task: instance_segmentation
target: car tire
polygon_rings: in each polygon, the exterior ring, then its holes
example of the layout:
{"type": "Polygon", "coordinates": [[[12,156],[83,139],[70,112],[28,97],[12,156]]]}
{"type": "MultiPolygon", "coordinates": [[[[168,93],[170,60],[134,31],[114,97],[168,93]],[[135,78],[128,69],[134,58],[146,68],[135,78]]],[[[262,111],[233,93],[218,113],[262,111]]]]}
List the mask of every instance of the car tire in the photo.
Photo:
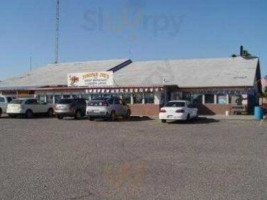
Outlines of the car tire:
{"type": "Polygon", "coordinates": [[[89,122],[90,121],[94,121],[94,118],[92,117],[88,117],[89,122]]]}
{"type": "Polygon", "coordinates": [[[33,114],[32,110],[27,110],[25,116],[27,117],[25,118],[31,119],[29,118],[33,118],[34,114],[33,114]]]}
{"type": "Polygon", "coordinates": [[[79,110],[77,110],[75,114],[75,119],[79,120],[80,118],[81,120],[82,114],[80,110],[79,110]]]}
{"type": "Polygon", "coordinates": [[[190,121],[190,114],[188,114],[186,120],[186,121],[190,121]]]}
{"type": "Polygon", "coordinates": [[[125,119],[129,120],[131,117],[131,111],[129,110],[127,110],[127,114],[125,115],[125,119]]]}
{"type": "Polygon", "coordinates": [[[2,109],[0,109],[0,119],[2,116],[2,109]]]}
{"type": "Polygon", "coordinates": [[[52,118],[54,114],[54,112],[52,108],[50,108],[47,113],[47,116],[50,118],[52,118]]]}
{"type": "Polygon", "coordinates": [[[60,121],[61,120],[63,119],[63,115],[57,115],[57,117],[60,121]]]}
{"type": "Polygon", "coordinates": [[[166,123],[168,121],[166,120],[161,120],[162,123],[166,123]]]}
{"type": "Polygon", "coordinates": [[[116,119],[116,112],[114,111],[112,111],[110,115],[110,121],[115,121],[116,119]]]}

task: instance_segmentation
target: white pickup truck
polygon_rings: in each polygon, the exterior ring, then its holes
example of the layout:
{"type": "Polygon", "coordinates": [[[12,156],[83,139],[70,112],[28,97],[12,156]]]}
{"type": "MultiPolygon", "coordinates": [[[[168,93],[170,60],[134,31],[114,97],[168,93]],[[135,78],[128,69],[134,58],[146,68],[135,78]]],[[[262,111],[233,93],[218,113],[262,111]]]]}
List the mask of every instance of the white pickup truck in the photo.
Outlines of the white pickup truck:
{"type": "Polygon", "coordinates": [[[8,103],[10,103],[12,101],[13,97],[1,96],[0,97],[0,116],[1,118],[2,114],[5,114],[7,109],[8,103]]]}
{"type": "Polygon", "coordinates": [[[9,117],[15,117],[21,115],[25,116],[27,118],[31,118],[36,115],[46,114],[48,117],[52,117],[54,113],[53,106],[53,105],[41,102],[39,102],[35,99],[25,98],[20,98],[18,99],[12,100],[8,105],[6,114],[7,113],[9,117]]]}

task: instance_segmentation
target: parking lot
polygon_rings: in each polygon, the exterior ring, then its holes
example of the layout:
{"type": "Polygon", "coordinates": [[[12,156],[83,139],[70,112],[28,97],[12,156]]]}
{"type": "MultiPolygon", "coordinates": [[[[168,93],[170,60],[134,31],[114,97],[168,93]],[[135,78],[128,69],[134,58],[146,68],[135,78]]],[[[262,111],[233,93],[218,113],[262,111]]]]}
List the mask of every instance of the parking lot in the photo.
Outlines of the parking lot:
{"type": "Polygon", "coordinates": [[[99,200],[124,199],[169,200],[209,200],[229,199],[240,200],[249,199],[254,200],[267,199],[267,121],[261,122],[250,120],[226,120],[202,119],[188,123],[179,123],[163,124],[156,120],[151,120],[147,118],[134,118],[129,121],[121,120],[117,122],[95,121],[66,119],[62,120],[41,118],[33,119],[15,119],[1,118],[0,126],[0,199],[6,200],[15,199],[37,200],[42,199],[99,200]]]}

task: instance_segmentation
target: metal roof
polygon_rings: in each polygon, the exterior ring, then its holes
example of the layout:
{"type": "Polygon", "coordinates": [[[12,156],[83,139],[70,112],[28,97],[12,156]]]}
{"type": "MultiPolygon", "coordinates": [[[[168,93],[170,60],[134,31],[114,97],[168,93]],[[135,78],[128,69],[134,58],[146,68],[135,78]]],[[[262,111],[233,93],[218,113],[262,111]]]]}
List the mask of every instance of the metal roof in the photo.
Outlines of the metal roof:
{"type": "Polygon", "coordinates": [[[138,87],[147,86],[151,87],[155,86],[176,85],[181,88],[222,87],[250,87],[255,84],[257,67],[259,62],[259,58],[246,59],[242,57],[237,57],[233,58],[196,59],[178,60],[138,61],[140,62],[127,63],[128,59],[109,60],[71,63],[54,64],[39,68],[21,77],[14,78],[1,82],[0,83],[0,90],[3,90],[19,88],[34,88],[48,86],[54,86],[67,85],[67,73],[75,73],[101,71],[107,71],[111,69],[117,69],[116,66],[119,66],[118,70],[114,74],[114,78],[115,86],[123,87],[134,86],[138,87]],[[129,65],[120,69],[121,63],[126,63],[129,65]]]}
{"type": "Polygon", "coordinates": [[[5,81],[0,82],[0,89],[4,89],[27,88],[48,86],[67,85],[67,74],[70,73],[94,72],[97,71],[107,71],[123,63],[128,61],[128,59],[117,59],[115,60],[92,61],[86,62],[65,63],[57,64],[51,64],[44,67],[38,68],[22,76],[9,79],[5,81]]]}
{"type": "Polygon", "coordinates": [[[247,59],[240,57],[233,58],[225,58],[203,59],[172,60],[147,61],[135,62],[117,72],[114,77],[114,81],[118,86],[131,85],[139,86],[144,85],[178,85],[178,87],[186,88],[203,87],[222,87],[245,86],[253,86],[255,81],[257,67],[259,62],[259,58],[247,59]]]}

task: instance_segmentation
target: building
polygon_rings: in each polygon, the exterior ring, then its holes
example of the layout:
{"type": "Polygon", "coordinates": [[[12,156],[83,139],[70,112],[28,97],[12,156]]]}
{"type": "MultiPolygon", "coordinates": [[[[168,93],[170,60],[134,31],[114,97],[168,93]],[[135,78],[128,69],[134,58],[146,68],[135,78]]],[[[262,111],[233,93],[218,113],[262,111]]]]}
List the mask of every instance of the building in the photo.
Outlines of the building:
{"type": "Polygon", "coordinates": [[[51,103],[56,103],[60,98],[75,97],[83,97],[90,100],[94,98],[115,95],[120,96],[131,106],[133,115],[157,115],[161,106],[170,100],[181,99],[189,100],[198,106],[201,114],[225,114],[225,111],[230,110],[237,105],[244,107],[251,113],[253,107],[259,103],[259,96],[262,90],[261,83],[260,63],[258,58],[247,58],[239,56],[228,58],[200,59],[176,60],[166,60],[134,62],[126,59],[116,60],[97,61],[76,63],[70,63],[51,65],[37,69],[21,77],[10,79],[0,83],[0,90],[2,94],[20,96],[34,96],[44,101],[51,103]],[[102,72],[104,71],[112,73],[113,85],[74,86],[68,84],[68,77],[70,73],[95,72],[102,72]]]}

